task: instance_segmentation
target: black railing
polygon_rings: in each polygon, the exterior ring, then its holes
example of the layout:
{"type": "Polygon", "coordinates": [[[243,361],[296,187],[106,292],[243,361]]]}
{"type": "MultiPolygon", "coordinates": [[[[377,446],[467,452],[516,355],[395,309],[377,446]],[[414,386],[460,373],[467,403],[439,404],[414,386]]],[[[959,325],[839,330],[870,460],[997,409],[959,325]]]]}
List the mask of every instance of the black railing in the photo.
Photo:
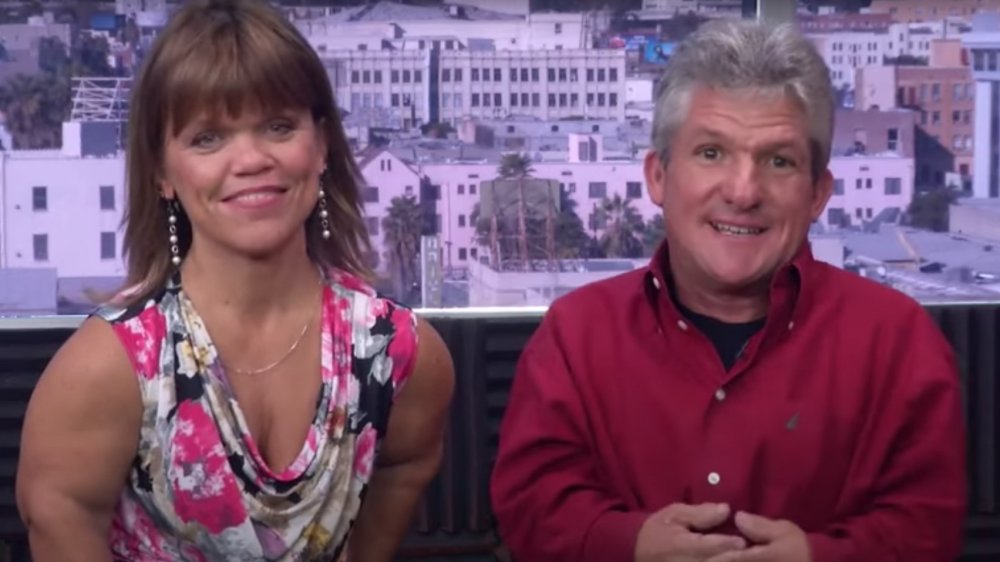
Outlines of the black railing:
{"type": "MultiPolygon", "coordinates": [[[[475,316],[460,313],[428,317],[448,344],[456,366],[457,382],[443,467],[425,495],[414,526],[399,555],[399,560],[426,562],[485,562],[508,559],[495,529],[488,496],[488,481],[496,450],[498,429],[520,350],[538,325],[539,315],[475,316]]],[[[964,387],[969,435],[970,506],[964,562],[1000,561],[1000,388],[997,377],[1000,366],[1000,304],[928,305],[928,309],[956,349],[964,387]]],[[[8,330],[0,320],[0,539],[6,543],[8,559],[17,562],[29,560],[23,528],[14,502],[14,484],[21,425],[27,401],[42,369],[72,331],[71,322],[53,329],[45,321],[13,322],[8,330]]]]}

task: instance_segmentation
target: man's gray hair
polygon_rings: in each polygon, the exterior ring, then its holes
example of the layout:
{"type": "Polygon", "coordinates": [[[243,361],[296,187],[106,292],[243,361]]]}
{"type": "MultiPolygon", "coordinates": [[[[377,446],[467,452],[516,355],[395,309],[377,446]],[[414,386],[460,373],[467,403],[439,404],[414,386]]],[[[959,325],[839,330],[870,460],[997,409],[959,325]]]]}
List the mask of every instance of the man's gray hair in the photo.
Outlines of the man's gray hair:
{"type": "Polygon", "coordinates": [[[745,91],[791,95],[803,108],[808,123],[813,179],[817,180],[828,164],[831,150],[834,116],[834,96],[828,67],[812,43],[791,24],[772,25],[751,20],[721,20],[705,23],[677,47],[668,62],[659,86],[652,135],[653,147],[663,163],[668,163],[673,136],[687,117],[693,93],[699,86],[737,92],[745,91]]]}

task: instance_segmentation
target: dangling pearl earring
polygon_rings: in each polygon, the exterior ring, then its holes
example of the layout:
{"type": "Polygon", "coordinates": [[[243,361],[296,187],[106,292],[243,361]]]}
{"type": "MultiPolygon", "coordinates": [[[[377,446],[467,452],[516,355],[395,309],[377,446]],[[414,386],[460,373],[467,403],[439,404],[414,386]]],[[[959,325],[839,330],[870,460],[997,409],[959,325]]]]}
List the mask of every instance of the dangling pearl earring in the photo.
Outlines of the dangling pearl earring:
{"type": "Polygon", "coordinates": [[[168,227],[171,258],[171,262],[175,267],[181,265],[181,258],[179,254],[178,238],[177,233],[177,221],[176,210],[178,207],[176,200],[171,199],[167,201],[168,219],[168,227]]]}
{"type": "Polygon", "coordinates": [[[329,223],[329,215],[325,193],[323,186],[323,177],[326,171],[325,167],[320,176],[319,182],[320,186],[319,191],[319,199],[318,204],[321,229],[321,234],[323,239],[327,240],[331,237],[331,233],[329,223]]]}

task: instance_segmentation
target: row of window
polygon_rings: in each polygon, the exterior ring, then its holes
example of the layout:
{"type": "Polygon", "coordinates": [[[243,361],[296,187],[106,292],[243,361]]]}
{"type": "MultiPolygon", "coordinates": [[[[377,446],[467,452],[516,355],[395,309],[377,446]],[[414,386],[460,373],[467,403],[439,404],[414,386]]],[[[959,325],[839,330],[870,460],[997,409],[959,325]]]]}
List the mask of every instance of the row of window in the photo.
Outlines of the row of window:
{"type": "MultiPolygon", "coordinates": [[[[383,82],[383,70],[351,70],[351,82],[355,84],[361,83],[365,84],[372,83],[378,84],[383,82]]],[[[423,73],[420,69],[413,70],[390,70],[390,83],[421,83],[423,80],[423,73]]]]}
{"type": "MultiPolygon", "coordinates": [[[[112,260],[117,258],[117,234],[114,232],[100,232],[100,260],[112,260]]],[[[49,234],[34,234],[32,239],[33,253],[33,260],[37,262],[45,262],[49,260],[49,234]]]]}
{"type": "MultiPolygon", "coordinates": [[[[618,82],[618,68],[612,67],[608,68],[585,68],[585,81],[590,82],[618,82]]],[[[530,68],[523,67],[519,68],[508,68],[508,82],[539,82],[541,74],[540,68],[534,67],[530,68]]],[[[579,82],[579,68],[553,68],[546,68],[546,77],[548,82],[579,82]]],[[[503,82],[503,68],[471,68],[470,73],[472,82],[503,82]]],[[[463,78],[463,68],[446,68],[441,70],[441,82],[461,82],[463,78]]]]}
{"type": "MultiPolygon", "coordinates": [[[[951,114],[951,124],[956,125],[972,125],[972,110],[953,110],[951,114]]],[[[941,112],[937,111],[920,111],[920,125],[936,125],[941,124],[941,112]]]]}
{"type": "MultiPolygon", "coordinates": [[[[471,93],[471,107],[501,107],[503,103],[503,97],[501,93],[482,93],[471,93]]],[[[540,107],[541,97],[540,93],[520,93],[511,93],[509,97],[509,106],[514,107],[540,107]]],[[[547,107],[579,107],[579,95],[575,93],[571,94],[561,93],[548,93],[547,98],[547,107]]],[[[587,93],[586,98],[586,106],[613,107],[618,107],[618,93],[587,93]]],[[[451,101],[449,93],[442,94],[441,107],[450,107],[451,101]]],[[[454,107],[461,107],[462,94],[454,94],[454,107]]]]}
{"type": "MultiPolygon", "coordinates": [[[[922,84],[918,86],[898,87],[896,92],[897,104],[903,106],[907,105],[911,106],[920,105],[929,102],[941,102],[943,98],[942,92],[947,90],[947,84],[943,88],[941,83],[936,83],[922,84]]],[[[954,82],[951,88],[951,101],[965,101],[974,99],[974,86],[972,82],[954,82]]]]}
{"type": "MultiPolygon", "coordinates": [[[[585,74],[587,82],[618,82],[618,68],[610,68],[587,68],[585,74]]],[[[351,84],[381,84],[383,80],[383,70],[351,70],[351,84]]],[[[470,73],[472,82],[502,82],[503,78],[502,68],[472,68],[470,73]]],[[[547,82],[579,82],[578,68],[547,68],[547,82]]],[[[541,73],[539,68],[509,68],[509,82],[539,82],[541,73]]],[[[412,70],[390,70],[390,83],[422,83],[423,79],[422,69],[412,70]]],[[[463,68],[446,68],[441,71],[441,82],[463,82],[463,68]]]]}
{"type": "MultiPolygon", "coordinates": [[[[884,194],[889,195],[898,195],[902,194],[902,179],[894,177],[885,177],[883,183],[884,194]]],[[[873,188],[874,182],[872,178],[855,178],[855,190],[867,189],[869,190],[873,188]]],[[[834,195],[845,195],[845,179],[834,179],[834,195]]]]}
{"type": "MultiPolygon", "coordinates": [[[[827,209],[827,221],[830,225],[837,226],[847,226],[848,222],[848,216],[846,210],[842,208],[831,207],[827,209]]],[[[870,207],[864,208],[854,208],[854,216],[858,219],[872,219],[874,216],[874,209],[870,207]]]]}
{"type": "MultiPolygon", "coordinates": [[[[48,211],[48,188],[45,186],[34,186],[32,189],[32,211],[48,211]]],[[[99,204],[100,210],[115,210],[115,193],[114,186],[99,186],[99,204]]]]}

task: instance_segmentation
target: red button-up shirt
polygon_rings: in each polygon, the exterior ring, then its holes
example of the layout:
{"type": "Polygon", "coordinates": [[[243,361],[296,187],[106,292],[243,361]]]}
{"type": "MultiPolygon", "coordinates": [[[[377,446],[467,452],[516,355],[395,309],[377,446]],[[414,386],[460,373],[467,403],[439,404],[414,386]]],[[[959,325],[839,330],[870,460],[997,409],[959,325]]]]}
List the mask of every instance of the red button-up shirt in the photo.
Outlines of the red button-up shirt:
{"type": "Polygon", "coordinates": [[[904,294],[814,260],[806,244],[791,264],[774,276],[766,326],[751,339],[732,369],[726,372],[711,342],[680,315],[668,294],[664,246],[651,266],[582,288],[554,302],[520,360],[501,431],[499,453],[492,477],[491,495],[501,534],[518,562],[632,562],[638,532],[646,517],[672,503],[727,502],[734,509],[792,521],[807,533],[814,562],[951,562],[960,554],[966,505],[965,438],[958,376],[949,344],[920,305],[904,294]]]}

